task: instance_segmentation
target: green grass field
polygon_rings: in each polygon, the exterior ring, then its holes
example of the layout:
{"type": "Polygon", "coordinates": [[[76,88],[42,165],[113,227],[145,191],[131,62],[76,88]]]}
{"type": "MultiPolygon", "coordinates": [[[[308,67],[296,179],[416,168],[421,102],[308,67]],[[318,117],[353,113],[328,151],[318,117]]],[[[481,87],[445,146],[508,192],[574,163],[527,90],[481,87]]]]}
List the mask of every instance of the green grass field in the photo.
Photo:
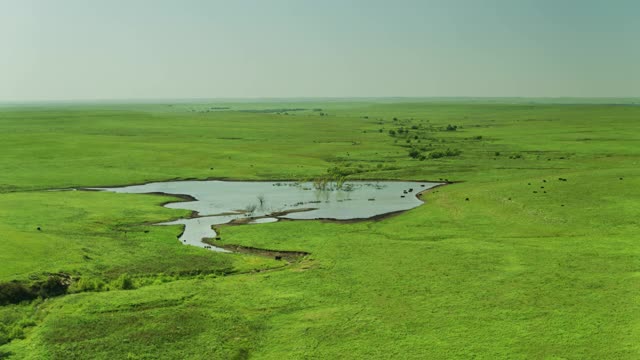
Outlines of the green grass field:
{"type": "Polygon", "coordinates": [[[130,105],[63,105],[0,107],[0,284],[20,283],[29,286],[57,273],[69,274],[73,280],[67,295],[0,306],[0,358],[21,359],[277,359],[290,358],[521,359],[640,359],[640,105],[579,104],[432,101],[325,101],[321,102],[197,103],[130,105]],[[176,199],[166,196],[47,190],[87,186],[120,185],[170,179],[315,179],[331,170],[355,179],[441,180],[454,182],[425,194],[425,205],[385,220],[354,223],[301,221],[221,228],[222,242],[268,249],[307,251],[312,255],[289,265],[265,257],[214,253],[182,245],[175,239],[182,229],[149,225],[188,215],[186,211],[166,209],[158,205],[176,199]],[[460,155],[438,157],[449,150],[460,155]]]}

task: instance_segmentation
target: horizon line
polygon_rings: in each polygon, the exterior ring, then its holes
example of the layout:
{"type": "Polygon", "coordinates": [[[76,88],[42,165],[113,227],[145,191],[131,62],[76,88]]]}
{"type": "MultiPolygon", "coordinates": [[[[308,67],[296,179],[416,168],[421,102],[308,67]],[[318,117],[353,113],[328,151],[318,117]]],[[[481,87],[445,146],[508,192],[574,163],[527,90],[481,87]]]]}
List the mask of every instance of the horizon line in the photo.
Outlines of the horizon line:
{"type": "Polygon", "coordinates": [[[605,100],[609,99],[626,100],[640,100],[640,96],[305,96],[283,97],[278,96],[270,97],[187,97],[165,98],[160,97],[138,98],[102,98],[80,99],[67,98],[55,99],[33,99],[11,100],[0,100],[0,104],[8,105],[17,104],[43,104],[66,103],[137,103],[179,102],[224,101],[236,102],[293,100],[300,101],[337,100],[421,100],[419,99],[450,100],[495,100],[504,99],[559,100],[568,99],[591,100],[605,100]]]}

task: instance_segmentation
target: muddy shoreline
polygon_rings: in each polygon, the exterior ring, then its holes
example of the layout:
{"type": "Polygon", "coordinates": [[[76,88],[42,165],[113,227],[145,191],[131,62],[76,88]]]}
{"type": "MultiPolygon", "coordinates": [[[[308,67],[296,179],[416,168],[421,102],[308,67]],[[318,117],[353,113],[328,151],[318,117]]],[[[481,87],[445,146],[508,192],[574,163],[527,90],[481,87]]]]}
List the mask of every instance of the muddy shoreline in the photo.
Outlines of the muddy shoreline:
{"type": "Polygon", "coordinates": [[[289,263],[295,262],[311,254],[311,253],[303,251],[275,250],[233,244],[219,244],[211,239],[203,239],[204,242],[210,245],[230,251],[234,253],[238,253],[254,255],[273,258],[277,260],[283,260],[289,263]]]}

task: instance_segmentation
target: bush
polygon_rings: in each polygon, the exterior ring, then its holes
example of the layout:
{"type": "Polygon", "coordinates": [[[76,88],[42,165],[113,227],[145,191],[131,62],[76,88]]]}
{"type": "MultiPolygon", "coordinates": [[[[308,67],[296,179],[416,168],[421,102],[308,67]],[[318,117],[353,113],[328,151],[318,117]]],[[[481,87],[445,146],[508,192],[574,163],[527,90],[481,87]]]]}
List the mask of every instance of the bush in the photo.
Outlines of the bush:
{"type": "Polygon", "coordinates": [[[451,157],[460,155],[461,153],[461,151],[457,149],[451,149],[447,148],[447,150],[445,152],[445,156],[451,157]]]}
{"type": "Polygon", "coordinates": [[[35,299],[39,295],[35,292],[21,283],[16,281],[9,282],[0,284],[0,306],[18,303],[35,299]]]}
{"type": "Polygon", "coordinates": [[[7,327],[2,323],[0,323],[0,346],[5,344],[9,342],[10,340],[7,327]]]}
{"type": "Polygon", "coordinates": [[[420,157],[420,152],[416,149],[412,149],[409,153],[409,155],[410,157],[415,159],[419,157],[420,157]]]}
{"type": "Polygon", "coordinates": [[[78,281],[72,284],[69,290],[71,292],[77,293],[77,292],[100,291],[104,289],[106,284],[102,280],[98,279],[86,278],[80,278],[78,281]]]}
{"type": "Polygon", "coordinates": [[[39,284],[38,295],[43,298],[53,297],[62,295],[66,293],[70,283],[68,278],[64,278],[58,275],[50,275],[45,281],[39,284]]]}
{"type": "Polygon", "coordinates": [[[8,333],[8,339],[11,340],[16,339],[20,339],[24,338],[24,330],[21,326],[17,325],[16,324],[8,333]]]}
{"type": "Polygon", "coordinates": [[[457,149],[450,149],[448,148],[444,151],[434,151],[429,154],[429,158],[434,159],[436,159],[444,157],[452,157],[457,156],[461,154],[461,151],[457,149]]]}
{"type": "Polygon", "coordinates": [[[446,130],[449,131],[456,131],[458,127],[456,126],[458,125],[453,125],[449,124],[448,126],[447,124],[446,130]]]}
{"type": "Polygon", "coordinates": [[[125,273],[112,282],[112,285],[117,289],[123,290],[127,290],[134,289],[134,285],[132,279],[125,273]]]}
{"type": "Polygon", "coordinates": [[[446,155],[443,152],[439,151],[434,151],[429,154],[429,158],[434,159],[436,159],[444,157],[446,155]]]}

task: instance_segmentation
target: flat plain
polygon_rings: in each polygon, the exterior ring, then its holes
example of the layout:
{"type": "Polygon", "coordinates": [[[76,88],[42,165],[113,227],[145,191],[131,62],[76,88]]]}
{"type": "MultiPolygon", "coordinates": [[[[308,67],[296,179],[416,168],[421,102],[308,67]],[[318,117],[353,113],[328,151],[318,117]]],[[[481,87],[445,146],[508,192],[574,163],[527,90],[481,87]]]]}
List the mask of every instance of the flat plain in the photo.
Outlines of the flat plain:
{"type": "Polygon", "coordinates": [[[379,100],[137,104],[89,104],[10,106],[0,108],[0,287],[5,295],[17,286],[43,289],[51,277],[68,281],[64,294],[41,293],[37,298],[21,302],[7,300],[0,308],[0,358],[20,359],[333,358],[498,359],[636,359],[640,357],[640,197],[640,106],[632,104],[566,103],[506,99],[498,101],[379,100]],[[177,199],[170,196],[108,193],[72,189],[83,187],[116,186],[174,179],[310,180],[329,177],[350,179],[445,181],[450,184],[422,194],[425,204],[401,214],[382,219],[359,222],[291,221],[247,226],[220,226],[221,244],[310,253],[303,258],[289,262],[252,254],[222,254],[182,245],[175,239],[182,230],[179,226],[152,226],[156,223],[188,216],[190,212],[158,206],[177,199]]]}

